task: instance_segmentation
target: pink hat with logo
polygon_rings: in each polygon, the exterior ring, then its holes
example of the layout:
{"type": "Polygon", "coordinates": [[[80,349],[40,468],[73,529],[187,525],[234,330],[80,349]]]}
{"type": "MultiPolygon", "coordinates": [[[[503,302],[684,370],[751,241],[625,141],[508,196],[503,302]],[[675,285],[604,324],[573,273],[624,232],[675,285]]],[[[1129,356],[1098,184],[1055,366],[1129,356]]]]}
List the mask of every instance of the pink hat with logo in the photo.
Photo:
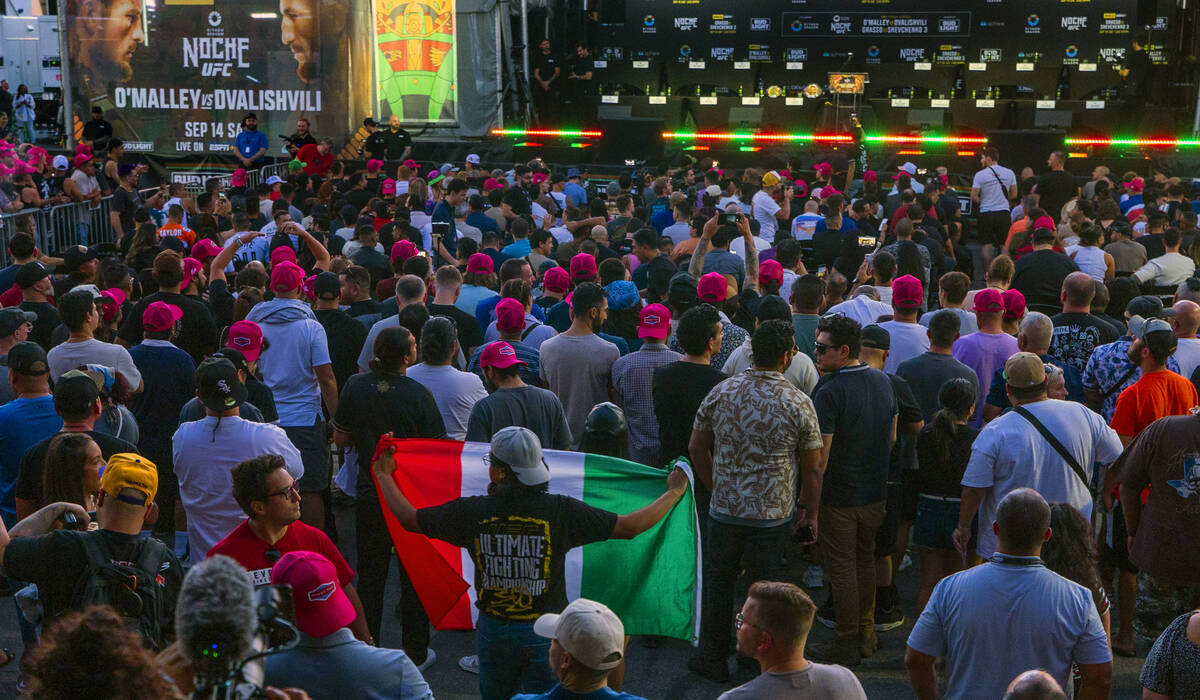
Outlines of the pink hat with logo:
{"type": "Polygon", "coordinates": [[[191,256],[200,261],[205,261],[218,255],[221,251],[221,247],[211,240],[206,238],[197,240],[193,245],[191,251],[191,256]]]}
{"type": "Polygon", "coordinates": [[[973,310],[977,313],[991,313],[1003,311],[1005,307],[1002,296],[1000,291],[993,288],[986,288],[978,291],[974,297],[973,310]]]}
{"type": "Polygon", "coordinates": [[[494,272],[494,263],[490,256],[484,253],[474,253],[468,258],[467,269],[467,273],[471,274],[484,275],[490,274],[494,272]]]}
{"type": "Polygon", "coordinates": [[[921,281],[912,275],[905,275],[893,281],[892,286],[892,303],[894,308],[903,309],[910,309],[919,308],[923,300],[924,291],[921,281]]]}
{"type": "Polygon", "coordinates": [[[390,260],[402,262],[418,254],[417,245],[406,239],[402,239],[393,244],[390,251],[390,260]]]}
{"type": "Polygon", "coordinates": [[[396,193],[396,181],[391,178],[385,178],[381,184],[381,196],[394,196],[396,193]]]}
{"type": "Polygon", "coordinates": [[[560,267],[554,267],[546,270],[543,279],[543,287],[545,290],[557,293],[564,293],[568,291],[569,287],[569,276],[566,270],[560,267]]]}
{"type": "Polygon", "coordinates": [[[309,551],[293,551],[285,554],[274,565],[271,572],[271,583],[278,585],[289,585],[292,589],[296,624],[307,635],[318,638],[328,636],[351,623],[358,615],[339,583],[337,568],[324,555],[309,551]]]}
{"type": "Polygon", "coordinates": [[[304,272],[296,263],[288,261],[283,261],[273,266],[271,274],[271,289],[276,292],[288,292],[301,288],[304,280],[304,272]]]}
{"type": "Polygon", "coordinates": [[[513,298],[504,298],[499,301],[495,307],[496,323],[497,330],[504,331],[522,330],[526,325],[524,304],[513,298]]]}
{"type": "Polygon", "coordinates": [[[274,266],[284,262],[296,263],[298,260],[295,252],[289,245],[281,245],[272,250],[269,257],[271,265],[274,266]]]}
{"type": "Polygon", "coordinates": [[[581,280],[594,277],[598,274],[597,267],[596,258],[590,254],[586,253],[578,253],[571,258],[569,265],[570,275],[571,279],[577,280],[581,280]]]}
{"type": "Polygon", "coordinates": [[[502,369],[517,365],[524,365],[528,364],[519,359],[515,351],[510,344],[504,341],[495,341],[485,346],[481,353],[480,362],[480,367],[493,367],[502,369]]]}
{"type": "Polygon", "coordinates": [[[153,332],[163,332],[168,330],[183,317],[182,310],[177,306],[160,301],[155,301],[147,306],[143,313],[143,329],[153,332]]]}
{"type": "Polygon", "coordinates": [[[661,304],[646,305],[639,313],[638,328],[638,338],[644,339],[649,338],[664,340],[669,336],[671,328],[671,315],[669,309],[661,304]]]}
{"type": "Polygon", "coordinates": [[[247,362],[255,362],[259,357],[263,348],[263,336],[261,328],[257,323],[246,320],[234,322],[230,328],[227,341],[227,346],[242,353],[247,362]]]}
{"type": "Polygon", "coordinates": [[[191,283],[198,273],[203,269],[203,265],[200,261],[193,257],[188,257],[183,259],[183,280],[181,285],[181,289],[186,289],[191,283]]]}
{"type": "Polygon", "coordinates": [[[100,300],[102,305],[102,318],[104,322],[111,322],[115,317],[127,298],[126,294],[123,290],[114,287],[102,291],[100,300]]]}
{"type": "Polygon", "coordinates": [[[709,303],[719,303],[724,301],[727,296],[727,282],[724,276],[718,272],[710,272],[702,276],[697,285],[697,296],[701,301],[709,303]]]}

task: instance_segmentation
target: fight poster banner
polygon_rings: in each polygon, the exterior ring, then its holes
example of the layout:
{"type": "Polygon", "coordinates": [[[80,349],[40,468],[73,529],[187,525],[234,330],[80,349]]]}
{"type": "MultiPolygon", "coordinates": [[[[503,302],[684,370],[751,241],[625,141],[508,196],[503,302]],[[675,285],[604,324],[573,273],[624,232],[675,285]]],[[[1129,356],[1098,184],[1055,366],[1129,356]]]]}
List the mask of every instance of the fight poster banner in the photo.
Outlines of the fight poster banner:
{"type": "Polygon", "coordinates": [[[76,134],[98,106],[128,150],[165,155],[211,155],[228,153],[247,112],[257,114],[259,130],[268,137],[270,155],[282,154],[283,140],[278,136],[294,132],[297,118],[309,118],[313,135],[343,142],[368,113],[371,105],[371,33],[370,4],[357,0],[66,0],[63,8],[76,134]]]}
{"type": "Polygon", "coordinates": [[[383,121],[395,113],[406,124],[452,124],[457,122],[457,74],[455,0],[375,0],[375,26],[376,72],[379,83],[378,103],[383,121]]]}

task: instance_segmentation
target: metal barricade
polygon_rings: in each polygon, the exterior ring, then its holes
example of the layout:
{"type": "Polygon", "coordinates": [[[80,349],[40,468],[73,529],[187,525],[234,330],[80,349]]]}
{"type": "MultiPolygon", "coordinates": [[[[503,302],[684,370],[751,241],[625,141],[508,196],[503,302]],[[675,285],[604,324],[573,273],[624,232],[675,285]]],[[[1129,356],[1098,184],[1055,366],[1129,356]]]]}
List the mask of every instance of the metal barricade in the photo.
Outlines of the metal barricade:
{"type": "Polygon", "coordinates": [[[46,210],[47,229],[39,243],[46,251],[60,251],[70,246],[80,244],[93,245],[113,242],[115,237],[110,220],[112,196],[101,198],[99,206],[93,207],[90,202],[75,202],[53,206],[46,210]]]}
{"type": "Polygon", "coordinates": [[[265,182],[270,176],[274,175],[286,179],[288,172],[288,162],[281,162],[262,166],[259,171],[260,182],[265,182]]]}
{"type": "Polygon", "coordinates": [[[27,233],[33,237],[39,248],[45,250],[46,234],[49,230],[48,221],[45,209],[28,209],[10,213],[0,213],[0,238],[3,242],[0,252],[0,266],[6,266],[12,263],[8,243],[16,233],[27,233]]]}

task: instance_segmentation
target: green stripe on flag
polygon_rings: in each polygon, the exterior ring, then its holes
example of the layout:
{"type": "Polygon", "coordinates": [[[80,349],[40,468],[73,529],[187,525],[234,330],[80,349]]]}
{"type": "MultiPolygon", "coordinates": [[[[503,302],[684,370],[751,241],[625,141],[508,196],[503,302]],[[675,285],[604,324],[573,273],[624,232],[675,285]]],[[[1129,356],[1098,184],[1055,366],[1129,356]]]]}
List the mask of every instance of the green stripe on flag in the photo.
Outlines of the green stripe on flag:
{"type": "MultiPolygon", "coordinates": [[[[697,527],[693,491],[690,487],[661,522],[632,540],[613,540],[589,544],[583,548],[581,596],[605,603],[621,618],[627,635],[658,635],[693,641],[696,636],[695,624],[699,616],[698,590],[700,583],[697,527]]],[[[585,460],[583,500],[590,505],[620,514],[630,513],[649,504],[665,491],[667,471],[615,458],[587,454],[585,460]]]]}

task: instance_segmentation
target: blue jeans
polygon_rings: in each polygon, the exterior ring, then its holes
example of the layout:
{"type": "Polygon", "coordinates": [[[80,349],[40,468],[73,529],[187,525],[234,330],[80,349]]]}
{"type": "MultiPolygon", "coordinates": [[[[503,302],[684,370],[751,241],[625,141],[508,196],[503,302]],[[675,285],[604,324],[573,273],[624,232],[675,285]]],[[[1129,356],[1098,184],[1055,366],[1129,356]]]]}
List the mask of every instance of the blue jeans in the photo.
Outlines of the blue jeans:
{"type": "Polygon", "coordinates": [[[557,682],[549,667],[549,651],[551,640],[538,636],[533,630],[533,622],[506,622],[480,614],[477,621],[477,650],[479,661],[479,686],[483,700],[508,700],[517,693],[547,693],[557,682]]]}
{"type": "Polygon", "coordinates": [[[724,660],[729,653],[733,615],[735,586],[740,572],[744,570],[748,581],[774,580],[779,569],[779,563],[788,542],[790,523],[762,528],[728,524],[710,518],[708,522],[708,535],[704,553],[702,614],[701,618],[700,653],[709,660],[724,660]]]}
{"type": "Polygon", "coordinates": [[[80,245],[88,246],[88,239],[90,231],[90,223],[86,222],[77,222],[75,225],[75,229],[79,246],[80,245]]]}

